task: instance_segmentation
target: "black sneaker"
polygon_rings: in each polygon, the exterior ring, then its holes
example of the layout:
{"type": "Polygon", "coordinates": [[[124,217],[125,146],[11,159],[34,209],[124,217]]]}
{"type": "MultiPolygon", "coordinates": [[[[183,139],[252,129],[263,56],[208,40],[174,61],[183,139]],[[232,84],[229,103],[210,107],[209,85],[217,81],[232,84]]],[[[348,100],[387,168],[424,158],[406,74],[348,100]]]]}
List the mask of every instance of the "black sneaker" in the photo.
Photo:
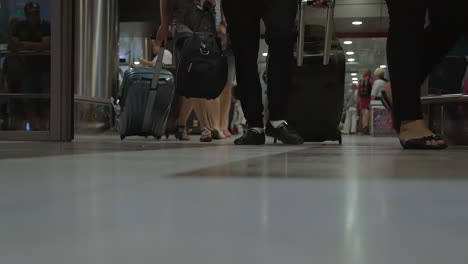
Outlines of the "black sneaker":
{"type": "Polygon", "coordinates": [[[264,145],[265,143],[265,133],[260,133],[258,132],[254,129],[248,129],[246,133],[242,136],[234,141],[234,144],[237,145],[264,145]]]}
{"type": "Polygon", "coordinates": [[[299,145],[304,144],[304,139],[292,128],[287,124],[285,123],[276,128],[273,127],[269,121],[266,128],[266,135],[275,139],[275,143],[279,140],[285,144],[294,145],[299,145]]]}

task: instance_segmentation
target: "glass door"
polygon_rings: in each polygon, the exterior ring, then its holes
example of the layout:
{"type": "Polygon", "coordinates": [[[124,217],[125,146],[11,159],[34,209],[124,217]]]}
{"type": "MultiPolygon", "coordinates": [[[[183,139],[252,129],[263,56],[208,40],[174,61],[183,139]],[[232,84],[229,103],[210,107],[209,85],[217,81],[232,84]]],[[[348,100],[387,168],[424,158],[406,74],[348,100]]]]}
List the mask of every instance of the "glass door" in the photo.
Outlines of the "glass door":
{"type": "Polygon", "coordinates": [[[71,37],[63,33],[67,27],[71,25],[71,4],[58,0],[41,0],[32,2],[13,0],[0,0],[0,11],[1,15],[0,24],[0,140],[71,140],[71,132],[65,133],[71,122],[71,113],[66,117],[72,104],[71,89],[71,66],[63,64],[71,64],[71,37]],[[67,36],[70,40],[66,40],[67,36]]]}

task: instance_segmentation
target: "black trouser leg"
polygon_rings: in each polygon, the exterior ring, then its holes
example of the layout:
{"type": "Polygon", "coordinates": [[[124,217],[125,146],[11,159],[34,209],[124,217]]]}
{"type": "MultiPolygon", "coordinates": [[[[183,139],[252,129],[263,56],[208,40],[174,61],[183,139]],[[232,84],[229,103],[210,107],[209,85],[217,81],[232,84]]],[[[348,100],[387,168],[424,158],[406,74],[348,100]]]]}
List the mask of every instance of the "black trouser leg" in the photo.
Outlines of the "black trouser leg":
{"type": "Polygon", "coordinates": [[[420,87],[427,77],[453,46],[465,30],[467,24],[463,19],[463,12],[466,5],[465,1],[450,0],[451,4],[446,2],[442,5],[438,1],[428,0],[387,0],[390,16],[390,25],[387,50],[389,67],[392,83],[395,129],[399,131],[402,120],[418,120],[422,118],[420,95],[420,87]],[[429,8],[431,20],[431,25],[424,30],[426,12],[429,8]]]}
{"type": "Polygon", "coordinates": [[[260,7],[259,0],[249,0],[247,5],[246,1],[233,0],[223,0],[224,13],[228,24],[228,30],[231,38],[236,64],[237,81],[240,97],[241,104],[249,127],[264,127],[263,118],[263,107],[262,90],[258,72],[258,59],[260,32],[260,22],[262,11],[260,7]]]}
{"type": "Polygon", "coordinates": [[[387,47],[387,52],[390,75],[392,83],[393,105],[394,124],[397,131],[399,131],[402,120],[417,120],[422,119],[421,103],[420,98],[420,88],[422,84],[420,76],[423,76],[424,40],[424,30],[426,11],[424,0],[387,0],[390,18],[390,24],[387,47]]]}
{"type": "Polygon", "coordinates": [[[288,107],[288,92],[291,85],[294,66],[295,23],[297,8],[297,1],[293,0],[268,0],[265,4],[265,10],[263,16],[266,28],[266,41],[269,47],[268,74],[268,95],[270,115],[270,120],[286,120],[288,107]]]}

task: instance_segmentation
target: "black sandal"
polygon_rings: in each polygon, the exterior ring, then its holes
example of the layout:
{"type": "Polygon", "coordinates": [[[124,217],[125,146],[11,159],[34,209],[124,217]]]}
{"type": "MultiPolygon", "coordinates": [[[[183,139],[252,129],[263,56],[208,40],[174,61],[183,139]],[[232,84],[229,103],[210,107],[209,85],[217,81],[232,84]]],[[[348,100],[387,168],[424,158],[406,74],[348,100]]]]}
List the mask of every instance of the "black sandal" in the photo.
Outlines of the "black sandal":
{"type": "Polygon", "coordinates": [[[449,147],[447,144],[433,145],[428,145],[427,142],[430,141],[438,141],[443,140],[440,136],[436,135],[425,137],[418,139],[413,139],[405,141],[400,141],[400,142],[402,146],[405,150],[443,150],[449,147]]]}

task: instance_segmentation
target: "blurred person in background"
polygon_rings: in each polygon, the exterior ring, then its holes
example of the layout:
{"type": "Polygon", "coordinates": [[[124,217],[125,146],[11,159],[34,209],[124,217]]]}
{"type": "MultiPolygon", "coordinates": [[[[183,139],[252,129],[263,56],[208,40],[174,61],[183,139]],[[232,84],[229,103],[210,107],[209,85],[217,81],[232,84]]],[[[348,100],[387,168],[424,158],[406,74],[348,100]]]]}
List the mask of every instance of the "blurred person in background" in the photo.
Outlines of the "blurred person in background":
{"type": "Polygon", "coordinates": [[[358,108],[361,112],[361,128],[363,134],[368,135],[370,131],[369,132],[370,116],[370,109],[369,109],[371,101],[371,96],[373,84],[372,74],[370,69],[367,69],[363,74],[361,79],[359,82],[357,90],[358,92],[358,108]]]}
{"type": "MultiPolygon", "coordinates": [[[[187,134],[186,126],[187,120],[194,109],[202,129],[202,134],[199,141],[206,142],[210,142],[214,139],[226,139],[230,134],[226,135],[229,117],[229,112],[231,104],[230,99],[232,84],[229,80],[225,88],[220,97],[214,100],[209,100],[193,98],[183,98],[182,101],[179,117],[177,121],[177,130],[176,137],[181,140],[190,140],[187,134]]],[[[205,1],[210,1],[215,9],[216,23],[218,27],[219,36],[227,41],[226,27],[220,7],[220,1],[210,0],[160,0],[161,20],[161,25],[158,31],[155,43],[159,48],[167,39],[169,34],[169,30],[173,12],[176,10],[176,15],[178,23],[184,23],[183,18],[183,13],[186,8],[200,7],[204,6],[205,1]]],[[[229,68],[233,69],[233,63],[231,63],[229,68]]]]}
{"type": "MultiPolygon", "coordinates": [[[[154,67],[156,64],[160,51],[160,46],[156,45],[156,43],[153,39],[152,42],[152,47],[154,58],[151,60],[140,59],[140,64],[143,66],[150,67],[154,67]]],[[[172,65],[173,63],[173,56],[171,52],[167,49],[164,50],[163,65],[172,65]]]]}
{"type": "Polygon", "coordinates": [[[346,93],[345,98],[344,110],[346,116],[344,125],[342,133],[345,134],[355,134],[357,131],[358,114],[357,107],[357,98],[358,96],[357,91],[357,87],[354,83],[350,90],[346,93]]]}
{"type": "Polygon", "coordinates": [[[379,67],[379,68],[376,69],[374,73],[374,77],[375,77],[371,94],[371,99],[374,100],[380,100],[382,95],[382,93],[385,89],[386,86],[389,81],[385,78],[386,73],[385,69],[379,67]]]}
{"type": "MultiPolygon", "coordinates": [[[[9,56],[6,63],[10,92],[16,93],[35,94],[46,94],[50,92],[50,79],[51,63],[50,54],[30,54],[27,56],[9,56]]],[[[41,6],[36,2],[27,2],[24,7],[26,19],[13,24],[10,33],[8,45],[8,49],[15,52],[45,52],[50,51],[51,45],[51,26],[49,22],[42,19],[41,14],[41,6]]],[[[18,128],[18,129],[35,130],[49,130],[50,101],[24,100],[22,102],[18,102],[14,111],[17,116],[23,119],[18,128]]]]}

